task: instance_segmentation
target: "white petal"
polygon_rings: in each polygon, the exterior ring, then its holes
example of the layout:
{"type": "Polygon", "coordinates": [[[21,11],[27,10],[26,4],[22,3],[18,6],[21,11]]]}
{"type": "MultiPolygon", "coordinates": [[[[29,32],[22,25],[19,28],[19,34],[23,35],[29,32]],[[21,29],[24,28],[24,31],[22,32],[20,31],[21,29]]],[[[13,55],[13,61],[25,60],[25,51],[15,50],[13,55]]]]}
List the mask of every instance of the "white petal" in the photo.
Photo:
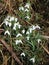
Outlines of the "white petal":
{"type": "Polygon", "coordinates": [[[27,16],[24,18],[31,19],[29,18],[31,17],[27,16]]]}
{"type": "Polygon", "coordinates": [[[20,9],[18,10],[20,10],[24,11],[24,7],[22,6],[18,8],[20,9]]]}
{"type": "Polygon", "coordinates": [[[10,17],[10,21],[13,21],[14,19],[14,17],[10,17]]]}
{"type": "Polygon", "coordinates": [[[14,25],[13,30],[16,30],[16,27],[14,25]]]}
{"type": "Polygon", "coordinates": [[[12,16],[8,15],[7,18],[8,19],[12,16]]]}
{"type": "Polygon", "coordinates": [[[30,7],[30,3],[26,3],[25,7],[29,8],[30,7]]]}
{"type": "Polygon", "coordinates": [[[9,36],[10,34],[11,33],[7,30],[8,31],[5,31],[4,35],[8,34],[9,36]]]}
{"type": "Polygon", "coordinates": [[[25,30],[22,30],[23,35],[25,32],[25,30]]]}
{"type": "Polygon", "coordinates": [[[15,18],[16,23],[18,20],[18,18],[15,18]]]}
{"type": "Polygon", "coordinates": [[[17,23],[14,23],[14,27],[16,27],[17,23]]]}
{"type": "Polygon", "coordinates": [[[31,58],[30,61],[33,61],[31,62],[35,63],[35,58],[31,58]]]}
{"type": "Polygon", "coordinates": [[[17,23],[14,23],[13,29],[16,30],[16,27],[17,23]]]}
{"type": "Polygon", "coordinates": [[[36,29],[35,25],[32,25],[32,30],[35,30],[36,29]]]}
{"type": "Polygon", "coordinates": [[[30,37],[29,36],[25,37],[27,38],[28,41],[30,37]]]}
{"type": "Polygon", "coordinates": [[[26,34],[30,34],[28,30],[26,33],[26,34]]]}
{"type": "Polygon", "coordinates": [[[25,53],[20,53],[22,54],[20,55],[25,57],[25,53]]]}
{"type": "Polygon", "coordinates": [[[29,32],[32,33],[32,28],[29,28],[29,32]]]}
{"type": "Polygon", "coordinates": [[[5,20],[9,20],[11,16],[8,15],[5,19],[5,20]]]}
{"type": "Polygon", "coordinates": [[[13,24],[9,23],[9,27],[11,27],[11,25],[13,24]]]}
{"type": "Polygon", "coordinates": [[[10,24],[9,23],[8,21],[4,21],[4,22],[6,26],[10,24]]]}
{"type": "Polygon", "coordinates": [[[20,23],[18,26],[19,30],[21,27],[20,23]]]}
{"type": "Polygon", "coordinates": [[[36,25],[36,28],[40,29],[40,26],[36,25]]]}
{"type": "Polygon", "coordinates": [[[23,43],[21,42],[23,41],[19,40],[14,41],[16,42],[16,45],[20,43],[23,43]]]}
{"type": "Polygon", "coordinates": [[[25,9],[25,12],[29,12],[29,10],[27,9],[25,9]]]}
{"type": "Polygon", "coordinates": [[[22,34],[18,33],[16,37],[22,36],[22,34]]]}
{"type": "Polygon", "coordinates": [[[19,22],[17,22],[16,25],[19,25],[19,22]]]}
{"type": "Polygon", "coordinates": [[[36,40],[38,41],[39,44],[41,41],[41,39],[36,40]]]}

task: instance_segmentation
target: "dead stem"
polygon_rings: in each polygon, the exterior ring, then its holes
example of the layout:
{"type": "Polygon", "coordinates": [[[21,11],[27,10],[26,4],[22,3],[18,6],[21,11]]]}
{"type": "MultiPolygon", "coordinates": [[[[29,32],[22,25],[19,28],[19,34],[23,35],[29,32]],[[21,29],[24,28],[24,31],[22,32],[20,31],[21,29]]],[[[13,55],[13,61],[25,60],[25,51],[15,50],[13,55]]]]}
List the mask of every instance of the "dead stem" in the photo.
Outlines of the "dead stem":
{"type": "Polygon", "coordinates": [[[49,55],[49,51],[42,45],[44,44],[40,44],[46,53],[49,55]]]}
{"type": "Polygon", "coordinates": [[[7,45],[7,43],[2,39],[0,39],[0,41],[7,49],[11,54],[12,56],[19,65],[23,65],[23,63],[21,63],[21,62],[13,51],[12,49],[11,51],[11,47],[7,45]]]}

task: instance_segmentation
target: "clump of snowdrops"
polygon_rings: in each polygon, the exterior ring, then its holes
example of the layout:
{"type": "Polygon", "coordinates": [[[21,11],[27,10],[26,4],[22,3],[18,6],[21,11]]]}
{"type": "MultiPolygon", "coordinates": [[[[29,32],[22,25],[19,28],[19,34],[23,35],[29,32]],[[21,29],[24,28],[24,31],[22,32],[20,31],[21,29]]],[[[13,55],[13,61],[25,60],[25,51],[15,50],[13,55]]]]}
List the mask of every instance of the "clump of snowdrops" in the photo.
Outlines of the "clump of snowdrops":
{"type": "MultiPolygon", "coordinates": [[[[20,54],[19,55],[22,61],[23,60],[25,59],[23,58],[27,58],[28,63],[29,61],[33,64],[37,63],[37,62],[42,60],[38,57],[41,57],[39,55],[42,51],[40,47],[41,38],[40,35],[39,30],[41,29],[39,25],[35,24],[35,25],[28,26],[27,28],[23,27],[20,23],[22,21],[19,21],[19,19],[13,16],[9,15],[8,14],[6,18],[5,18],[3,22],[4,22],[4,28],[5,30],[4,35],[6,38],[4,39],[8,42],[7,43],[13,44],[12,45],[16,51],[20,50],[20,54]]],[[[18,13],[20,18],[21,18],[26,21],[29,21],[31,17],[30,8],[31,7],[30,3],[26,3],[24,6],[20,5],[19,9],[19,13],[18,13]]]]}

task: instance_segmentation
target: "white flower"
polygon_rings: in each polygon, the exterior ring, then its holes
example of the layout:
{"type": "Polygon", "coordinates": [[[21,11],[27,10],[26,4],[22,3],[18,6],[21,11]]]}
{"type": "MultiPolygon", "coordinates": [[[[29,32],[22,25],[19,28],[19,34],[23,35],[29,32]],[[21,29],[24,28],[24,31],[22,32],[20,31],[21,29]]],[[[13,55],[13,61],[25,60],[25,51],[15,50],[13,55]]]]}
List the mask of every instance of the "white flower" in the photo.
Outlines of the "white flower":
{"type": "Polygon", "coordinates": [[[34,25],[31,26],[32,30],[38,29],[36,28],[40,29],[40,28],[37,24],[36,26],[34,25]]]}
{"type": "Polygon", "coordinates": [[[18,10],[20,10],[24,11],[24,7],[22,6],[18,8],[20,9],[18,10]]]}
{"type": "Polygon", "coordinates": [[[25,37],[27,38],[28,41],[30,37],[29,36],[25,37]]]}
{"type": "Polygon", "coordinates": [[[13,29],[16,30],[16,27],[17,25],[20,30],[21,26],[19,23],[19,22],[15,23],[14,22],[14,26],[13,29]]]}
{"type": "Polygon", "coordinates": [[[41,39],[36,40],[38,41],[39,44],[41,41],[41,39]]]}
{"type": "Polygon", "coordinates": [[[19,30],[21,27],[20,23],[18,26],[19,30]]]}
{"type": "Polygon", "coordinates": [[[16,25],[19,25],[19,22],[17,22],[16,25]]]}
{"type": "Polygon", "coordinates": [[[23,35],[19,33],[15,36],[18,37],[23,35]]]}
{"type": "Polygon", "coordinates": [[[6,21],[10,19],[11,16],[8,15],[5,19],[6,21]]]}
{"type": "Polygon", "coordinates": [[[20,30],[21,26],[18,21],[17,25],[20,30]]]}
{"type": "Polygon", "coordinates": [[[16,30],[16,27],[13,27],[13,30],[16,30]]]}
{"type": "Polygon", "coordinates": [[[32,30],[35,30],[36,29],[35,25],[32,25],[32,30]]]}
{"type": "Polygon", "coordinates": [[[29,10],[27,9],[25,9],[25,12],[29,12],[29,10]]]}
{"type": "Polygon", "coordinates": [[[31,17],[27,16],[24,18],[31,19],[29,18],[31,17]]]}
{"type": "Polygon", "coordinates": [[[18,21],[16,24],[20,30],[21,26],[18,21]]]}
{"type": "Polygon", "coordinates": [[[7,27],[8,24],[10,28],[12,24],[10,22],[6,21],[4,21],[4,22],[7,27]]]}
{"type": "Polygon", "coordinates": [[[22,54],[20,55],[25,57],[25,53],[20,53],[22,54]]]}
{"type": "Polygon", "coordinates": [[[21,42],[23,41],[19,40],[14,41],[16,42],[16,45],[20,43],[23,43],[21,42]]]}
{"type": "Polygon", "coordinates": [[[25,32],[24,28],[22,31],[23,35],[25,32]]]}
{"type": "Polygon", "coordinates": [[[8,20],[10,16],[8,16],[4,19],[4,24],[5,22],[6,26],[8,25],[8,21],[6,20],[8,20]]]}
{"type": "Polygon", "coordinates": [[[9,22],[5,20],[4,22],[6,26],[9,25],[9,22]]]}
{"type": "Polygon", "coordinates": [[[36,57],[30,59],[30,62],[31,60],[34,64],[35,62],[35,58],[36,57]]]}
{"type": "Polygon", "coordinates": [[[8,34],[9,36],[10,34],[11,33],[7,30],[8,31],[5,31],[4,35],[8,34]]]}
{"type": "Polygon", "coordinates": [[[14,23],[14,25],[13,29],[16,30],[16,27],[17,23],[14,23]]]}
{"type": "Polygon", "coordinates": [[[30,7],[30,3],[26,3],[25,7],[29,8],[30,7]]]}
{"type": "Polygon", "coordinates": [[[31,34],[33,29],[31,27],[30,29],[29,27],[29,31],[31,34]]]}
{"type": "Polygon", "coordinates": [[[12,24],[9,22],[9,26],[10,28],[12,24]]]}
{"type": "Polygon", "coordinates": [[[15,18],[16,23],[18,20],[18,18],[15,18]]]}
{"type": "Polygon", "coordinates": [[[40,26],[36,25],[36,30],[37,28],[40,29],[40,26]]]}
{"type": "Polygon", "coordinates": [[[10,21],[13,21],[14,19],[14,17],[10,17],[10,21]]]}
{"type": "Polygon", "coordinates": [[[26,33],[26,34],[30,34],[28,30],[26,33]]]}

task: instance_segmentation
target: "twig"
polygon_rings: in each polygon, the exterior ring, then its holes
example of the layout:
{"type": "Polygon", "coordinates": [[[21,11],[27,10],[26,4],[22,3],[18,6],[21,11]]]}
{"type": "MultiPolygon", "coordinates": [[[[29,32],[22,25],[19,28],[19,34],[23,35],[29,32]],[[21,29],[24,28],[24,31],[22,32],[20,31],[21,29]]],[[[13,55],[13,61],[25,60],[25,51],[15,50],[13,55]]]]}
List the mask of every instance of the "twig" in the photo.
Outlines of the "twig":
{"type": "Polygon", "coordinates": [[[4,23],[3,21],[0,25],[0,28],[4,23]]]}
{"type": "Polygon", "coordinates": [[[42,45],[44,44],[40,44],[47,54],[49,55],[49,51],[42,45]]]}
{"type": "Polygon", "coordinates": [[[46,39],[49,39],[49,36],[43,35],[40,36],[44,38],[46,39]]]}
{"type": "Polygon", "coordinates": [[[18,58],[14,52],[12,51],[10,46],[8,46],[6,42],[2,39],[0,39],[0,41],[7,49],[11,54],[12,56],[19,65],[23,65],[23,64],[18,58]]]}

